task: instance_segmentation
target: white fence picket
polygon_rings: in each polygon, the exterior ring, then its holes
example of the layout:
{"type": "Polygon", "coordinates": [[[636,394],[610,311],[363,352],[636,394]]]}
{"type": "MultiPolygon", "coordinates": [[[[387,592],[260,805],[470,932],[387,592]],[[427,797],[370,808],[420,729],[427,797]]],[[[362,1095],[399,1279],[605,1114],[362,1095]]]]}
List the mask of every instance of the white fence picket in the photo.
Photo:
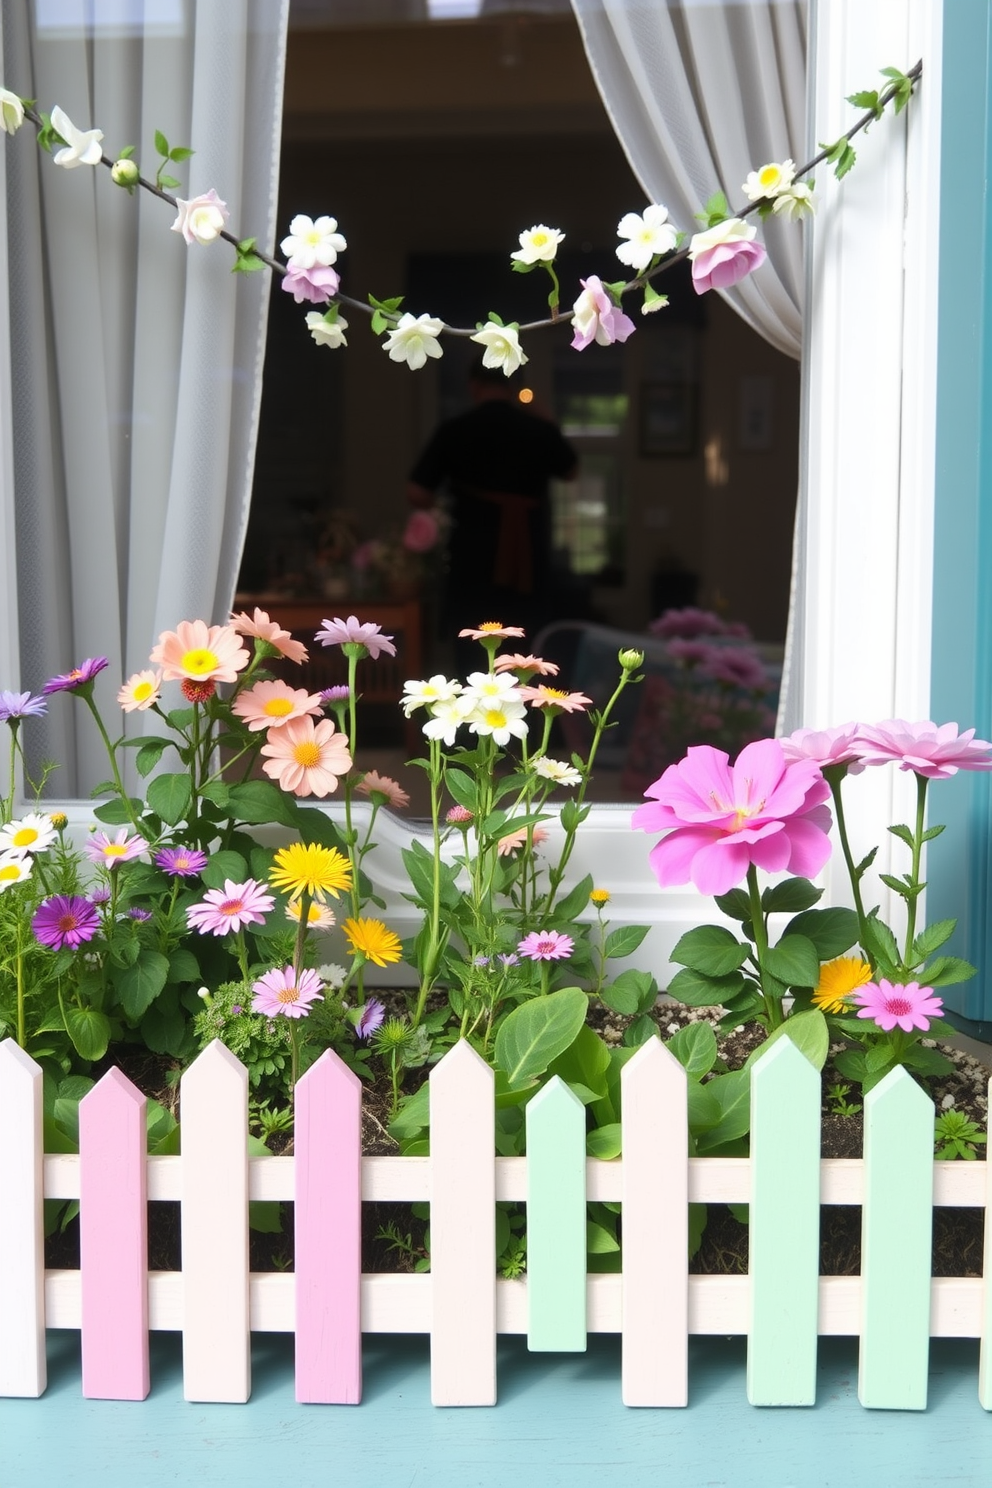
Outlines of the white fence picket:
{"type": "MultiPolygon", "coordinates": [[[[979,1368],[979,1400],[985,1410],[992,1410],[992,1155],[986,1148],[985,1177],[985,1220],[983,1273],[985,1280],[979,1368]]],[[[992,1079],[987,1086],[988,1109],[992,1114],[992,1079]]],[[[941,1167],[951,1167],[951,1163],[943,1163],[941,1167]]],[[[976,1167],[981,1166],[976,1163],[970,1166],[976,1167]]]]}
{"type": "Polygon", "coordinates": [[[43,1141],[42,1070],[11,1038],[0,1045],[0,1269],[0,1396],[38,1397],[47,1385],[43,1204],[43,1141]]]}
{"type": "Polygon", "coordinates": [[[184,1397],[192,1401],[245,1402],[250,1395],[250,1363],[248,1237],[247,1070],[219,1040],[214,1040],[188,1069],[181,1082],[183,1339],[184,1397]]]}

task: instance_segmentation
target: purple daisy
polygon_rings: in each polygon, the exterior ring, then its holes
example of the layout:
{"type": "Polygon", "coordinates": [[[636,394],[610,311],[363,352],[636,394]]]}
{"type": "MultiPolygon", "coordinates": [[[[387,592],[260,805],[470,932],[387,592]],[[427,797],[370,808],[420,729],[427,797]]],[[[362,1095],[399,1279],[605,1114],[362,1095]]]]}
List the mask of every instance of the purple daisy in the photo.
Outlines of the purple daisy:
{"type": "Polygon", "coordinates": [[[356,1039],[363,1040],[369,1038],[381,1025],[385,1017],[385,1006],[381,1001],[373,997],[366,1003],[355,1029],[356,1039]]]}
{"type": "Polygon", "coordinates": [[[338,685],[321,690],[319,695],[322,703],[326,706],[346,702],[351,694],[348,685],[338,685]]]}
{"type": "Polygon", "coordinates": [[[47,695],[62,691],[74,691],[87,684],[91,683],[99,673],[109,665],[108,657],[88,658],[78,667],[69,672],[50,679],[44,684],[43,693],[47,695]]]}
{"type": "Polygon", "coordinates": [[[381,651],[390,656],[396,656],[396,649],[392,637],[383,635],[379,625],[371,622],[361,624],[355,615],[351,615],[345,621],[337,617],[332,620],[325,619],[314,637],[325,646],[350,644],[361,645],[372,659],[377,659],[381,651]]]}
{"type": "Polygon", "coordinates": [[[47,702],[42,696],[34,696],[29,692],[19,693],[2,689],[0,693],[0,721],[8,722],[30,716],[42,716],[47,710],[47,702]]]}
{"type": "Polygon", "coordinates": [[[154,863],[171,876],[186,877],[198,874],[206,867],[208,859],[207,854],[203,850],[179,846],[160,850],[154,857],[154,863]]]}
{"type": "Polygon", "coordinates": [[[518,945],[519,954],[534,961],[548,961],[568,958],[572,953],[575,944],[572,938],[553,929],[542,931],[534,931],[527,935],[518,945]]]}
{"type": "Polygon", "coordinates": [[[313,1002],[323,998],[323,986],[316,972],[309,969],[303,969],[297,974],[291,964],[281,969],[272,970],[253,983],[252,1010],[267,1017],[284,1016],[294,1018],[307,1017],[313,1002]]]}
{"type": "Polygon", "coordinates": [[[32,930],[38,942],[55,949],[69,948],[74,949],[92,938],[99,927],[99,919],[95,906],[86,898],[76,895],[55,895],[43,901],[32,918],[32,930]]]}
{"type": "Polygon", "coordinates": [[[109,902],[111,895],[109,887],[104,884],[91,889],[89,897],[91,903],[95,906],[101,906],[109,902]]]}
{"type": "Polygon", "coordinates": [[[505,969],[519,964],[519,956],[515,953],[501,953],[498,958],[505,969]]]}
{"type": "Polygon", "coordinates": [[[265,915],[274,905],[274,897],[264,892],[263,887],[252,878],[239,885],[227,878],[223,889],[207,890],[203,902],[192,906],[186,910],[189,927],[205,934],[223,935],[231,931],[240,931],[246,924],[264,923],[265,915]]]}
{"type": "Polygon", "coordinates": [[[127,910],[127,917],[132,920],[138,922],[145,922],[152,919],[152,912],[146,909],[138,906],[134,906],[127,910]]]}

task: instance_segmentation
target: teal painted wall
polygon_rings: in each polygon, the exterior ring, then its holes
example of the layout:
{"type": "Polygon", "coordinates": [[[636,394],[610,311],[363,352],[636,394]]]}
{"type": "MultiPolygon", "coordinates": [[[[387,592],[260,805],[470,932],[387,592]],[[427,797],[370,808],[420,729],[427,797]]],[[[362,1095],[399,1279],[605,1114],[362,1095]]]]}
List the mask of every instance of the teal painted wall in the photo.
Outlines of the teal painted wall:
{"type": "MultiPolygon", "coordinates": [[[[938,721],[956,720],[961,728],[975,726],[980,737],[992,738],[992,299],[988,279],[992,238],[990,68],[992,18],[987,0],[944,0],[936,467],[931,716],[938,721]]],[[[988,775],[960,772],[952,781],[935,783],[930,792],[929,821],[946,823],[947,831],[930,846],[927,919],[958,918],[959,926],[952,949],[977,965],[980,974],[970,982],[943,990],[948,1008],[985,1028],[976,1031],[987,1037],[992,1029],[992,916],[990,912],[990,843],[992,839],[992,784],[988,775]]]]}

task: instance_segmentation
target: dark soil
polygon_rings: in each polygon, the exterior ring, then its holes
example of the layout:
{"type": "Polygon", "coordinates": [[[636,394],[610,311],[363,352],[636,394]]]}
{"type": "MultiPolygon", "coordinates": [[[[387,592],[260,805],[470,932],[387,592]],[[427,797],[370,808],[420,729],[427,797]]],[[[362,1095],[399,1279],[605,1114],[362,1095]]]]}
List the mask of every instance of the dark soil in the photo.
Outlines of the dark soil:
{"type": "MultiPolygon", "coordinates": [[[[363,1271],[412,1271],[423,1255],[426,1223],[403,1204],[367,1204],[363,1206],[363,1271]],[[404,1243],[399,1246],[381,1232],[391,1224],[404,1243]]],[[[934,1210],[933,1275],[938,1276],[981,1276],[983,1263],[984,1211],[979,1208],[941,1208],[934,1210]]],[[[954,1107],[986,1131],[988,1069],[965,1052],[941,1043],[940,1050],[956,1065],[953,1072],[930,1081],[928,1090],[938,1110],[954,1107]]],[[[724,1205],[711,1205],[701,1247],[689,1264],[695,1274],[747,1274],[748,1227],[724,1205]]],[[[137,1046],[123,1046],[92,1072],[97,1079],[114,1063],[141,1089],[179,1116],[179,1065],[137,1046]]],[[[856,1205],[822,1207],[820,1272],[824,1275],[854,1275],[860,1272],[861,1211],[856,1205]]],[[[829,1059],[823,1073],[822,1152],[823,1157],[861,1157],[864,1128],[860,1111],[840,1115],[827,1093],[833,1085],[850,1085],[845,1101],[859,1106],[860,1090],[840,1076],[829,1059]]],[[[180,1269],[179,1203],[153,1202],[149,1207],[149,1270],[180,1269]]],[[[392,1095],[384,1077],[363,1091],[363,1154],[396,1155],[399,1149],[387,1130],[392,1095]]],[[[293,1262],[293,1205],[282,1204],[282,1233],[250,1232],[250,1266],[253,1271],[290,1270],[293,1262]]],[[[763,1030],[750,1024],[718,1037],[719,1056],[725,1069],[739,1069],[762,1040],[763,1030]]],[[[654,1012],[662,1037],[669,1037],[688,1022],[706,1020],[717,1026],[722,1009],[689,1009],[679,1004],[662,1002],[654,1012]]],[[[46,1267],[71,1269],[79,1266],[78,1219],[46,1240],[46,1267]]],[[[629,1020],[601,1007],[591,1010],[590,1022],[609,1045],[620,1045],[629,1020]]],[[[269,1143],[273,1153],[292,1154],[292,1136],[278,1133],[269,1143]]],[[[399,1013],[404,1008],[402,993],[377,993],[399,1013]]],[[[422,1076],[419,1070],[408,1077],[412,1089],[422,1076]]],[[[976,1157],[983,1161],[987,1150],[980,1144],[976,1157]]]]}

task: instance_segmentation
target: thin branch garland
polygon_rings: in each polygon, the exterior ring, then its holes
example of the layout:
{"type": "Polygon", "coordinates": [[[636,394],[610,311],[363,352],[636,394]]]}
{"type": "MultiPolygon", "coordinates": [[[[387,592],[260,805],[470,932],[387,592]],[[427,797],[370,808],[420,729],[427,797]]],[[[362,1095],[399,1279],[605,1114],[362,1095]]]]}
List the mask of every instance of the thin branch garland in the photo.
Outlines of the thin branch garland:
{"type": "MultiPolygon", "coordinates": [[[[862,91],[849,96],[847,101],[866,108],[860,119],[831,145],[824,145],[813,158],[795,171],[792,180],[801,180],[824,161],[833,164],[839,180],[853,168],[856,157],[850,141],[882,116],[887,106],[894,101],[896,115],[904,109],[923,74],[922,58],[905,73],[895,68],[882,69],[891,81],[880,91],[862,91]]],[[[222,227],[216,235],[234,246],[238,258],[233,271],[250,272],[265,266],[280,276],[285,276],[289,267],[258,248],[255,238],[241,239],[222,227]]],[[[630,280],[604,286],[618,307],[625,294],[644,287],[690,255],[693,239],[687,245],[677,247],[630,280]]],[[[774,207],[772,197],[762,197],[731,215],[722,192],[714,195],[700,216],[708,229],[728,220],[744,220],[755,213],[766,217],[774,207]]],[[[396,311],[337,292],[327,297],[329,307],[345,306],[379,319],[381,327],[397,326],[401,317],[396,311]]],[[[180,211],[179,199],[135,169],[138,173],[124,183],[131,194],[138,186],[180,211]]],[[[550,317],[511,327],[519,334],[571,323],[575,310],[560,311],[555,301],[550,317]]],[[[49,121],[29,102],[22,100],[23,115],[37,128],[40,142],[59,138],[49,121]]],[[[500,324],[490,319],[471,328],[452,326],[440,321],[440,334],[464,338],[474,337],[486,325],[500,324]]],[[[102,151],[99,162],[114,173],[121,161],[129,161],[131,147],[115,161],[102,151]]],[[[179,150],[179,158],[187,158],[193,151],[179,150]]],[[[549,262],[541,265],[554,273],[549,262]]]]}

